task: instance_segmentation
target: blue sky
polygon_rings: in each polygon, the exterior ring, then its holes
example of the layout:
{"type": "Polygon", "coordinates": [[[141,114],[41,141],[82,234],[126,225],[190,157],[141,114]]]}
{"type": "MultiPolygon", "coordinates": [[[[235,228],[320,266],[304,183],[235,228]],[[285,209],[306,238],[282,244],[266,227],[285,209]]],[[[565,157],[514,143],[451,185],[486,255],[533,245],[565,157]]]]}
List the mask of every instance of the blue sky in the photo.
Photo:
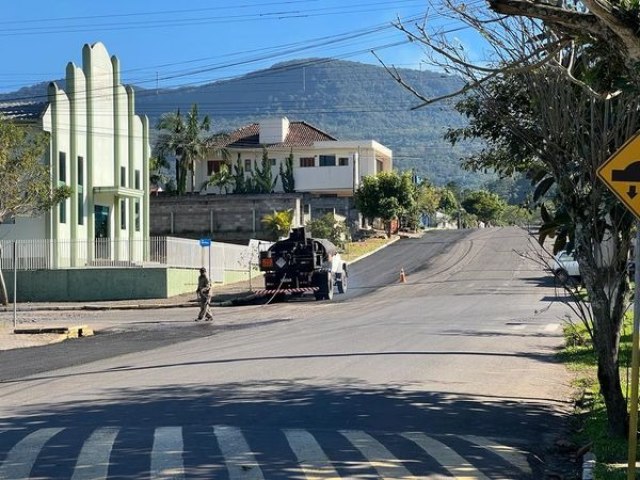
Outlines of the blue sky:
{"type": "MultiPolygon", "coordinates": [[[[409,42],[391,23],[399,17],[406,23],[414,23],[425,16],[427,0],[192,0],[187,2],[114,0],[99,2],[83,0],[4,2],[0,26],[0,92],[12,91],[22,86],[63,77],[67,62],[81,63],[81,48],[86,43],[103,42],[109,52],[119,58],[124,82],[150,88],[196,85],[233,77],[287,60],[314,57],[330,57],[379,64],[369,50],[375,50],[386,63],[407,68],[421,68],[422,53],[419,47],[409,42]]],[[[443,21],[442,25],[447,29],[452,23],[443,21]]]]}

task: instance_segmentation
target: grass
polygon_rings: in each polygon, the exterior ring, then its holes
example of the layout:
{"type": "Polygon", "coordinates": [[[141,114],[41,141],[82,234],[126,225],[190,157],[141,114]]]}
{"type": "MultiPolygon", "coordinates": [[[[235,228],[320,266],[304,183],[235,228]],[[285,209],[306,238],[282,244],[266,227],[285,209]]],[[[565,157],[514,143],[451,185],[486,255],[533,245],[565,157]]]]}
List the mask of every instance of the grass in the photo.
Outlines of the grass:
{"type": "Polygon", "coordinates": [[[351,261],[365,254],[370,253],[383,246],[391,242],[394,238],[370,238],[356,242],[349,242],[345,244],[343,251],[341,254],[342,259],[346,261],[351,261]]]}
{"type": "MultiPolygon", "coordinates": [[[[597,462],[593,477],[598,480],[626,480],[627,448],[627,439],[614,439],[607,435],[607,421],[605,405],[599,390],[596,373],[597,366],[595,354],[585,329],[582,325],[567,325],[564,330],[566,345],[559,357],[575,375],[574,385],[580,394],[577,403],[575,431],[573,441],[580,446],[592,443],[592,450],[596,456],[597,462]]],[[[623,391],[628,393],[630,389],[627,380],[631,362],[632,329],[633,319],[629,312],[625,317],[620,346],[621,379],[623,391]]]]}

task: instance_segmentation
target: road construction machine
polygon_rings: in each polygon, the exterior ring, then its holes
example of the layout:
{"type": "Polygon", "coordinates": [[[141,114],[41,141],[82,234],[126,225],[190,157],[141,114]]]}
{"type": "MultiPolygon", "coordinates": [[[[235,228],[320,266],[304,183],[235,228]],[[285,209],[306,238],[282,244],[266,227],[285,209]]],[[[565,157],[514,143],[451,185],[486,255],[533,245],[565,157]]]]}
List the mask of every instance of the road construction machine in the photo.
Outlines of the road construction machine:
{"type": "Polygon", "coordinates": [[[274,243],[265,251],[259,252],[259,269],[264,272],[265,284],[265,289],[256,293],[269,294],[283,298],[290,296],[300,296],[306,293],[311,293],[315,296],[316,300],[333,299],[335,289],[339,293],[345,293],[347,289],[347,280],[348,276],[347,263],[342,260],[335,245],[327,239],[311,238],[305,231],[305,227],[293,228],[288,238],[280,240],[274,243]]]}

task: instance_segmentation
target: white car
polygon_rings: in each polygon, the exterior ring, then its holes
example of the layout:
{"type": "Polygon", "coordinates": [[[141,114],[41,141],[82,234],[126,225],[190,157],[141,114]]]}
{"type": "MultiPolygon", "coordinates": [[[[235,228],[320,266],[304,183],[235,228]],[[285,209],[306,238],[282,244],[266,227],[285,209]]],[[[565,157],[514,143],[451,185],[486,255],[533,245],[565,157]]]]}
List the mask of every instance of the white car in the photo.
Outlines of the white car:
{"type": "Polygon", "coordinates": [[[553,260],[552,271],[561,283],[566,283],[571,278],[580,279],[580,273],[578,263],[575,257],[575,252],[569,252],[565,250],[562,250],[555,255],[553,260]]]}

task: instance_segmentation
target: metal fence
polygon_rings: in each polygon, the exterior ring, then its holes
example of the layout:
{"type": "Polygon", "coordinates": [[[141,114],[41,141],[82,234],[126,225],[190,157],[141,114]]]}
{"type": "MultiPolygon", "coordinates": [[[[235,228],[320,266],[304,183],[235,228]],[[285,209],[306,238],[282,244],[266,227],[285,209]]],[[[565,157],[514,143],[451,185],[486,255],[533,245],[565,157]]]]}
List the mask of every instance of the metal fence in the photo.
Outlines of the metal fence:
{"type": "Polygon", "coordinates": [[[246,272],[257,263],[258,250],[269,243],[253,241],[246,246],[214,242],[202,247],[198,240],[169,237],[151,237],[147,239],[97,239],[93,241],[41,239],[23,240],[0,240],[0,268],[6,271],[15,269],[22,270],[49,270],[79,268],[141,268],[157,266],[188,268],[208,267],[212,281],[223,281],[225,272],[246,272]]]}

